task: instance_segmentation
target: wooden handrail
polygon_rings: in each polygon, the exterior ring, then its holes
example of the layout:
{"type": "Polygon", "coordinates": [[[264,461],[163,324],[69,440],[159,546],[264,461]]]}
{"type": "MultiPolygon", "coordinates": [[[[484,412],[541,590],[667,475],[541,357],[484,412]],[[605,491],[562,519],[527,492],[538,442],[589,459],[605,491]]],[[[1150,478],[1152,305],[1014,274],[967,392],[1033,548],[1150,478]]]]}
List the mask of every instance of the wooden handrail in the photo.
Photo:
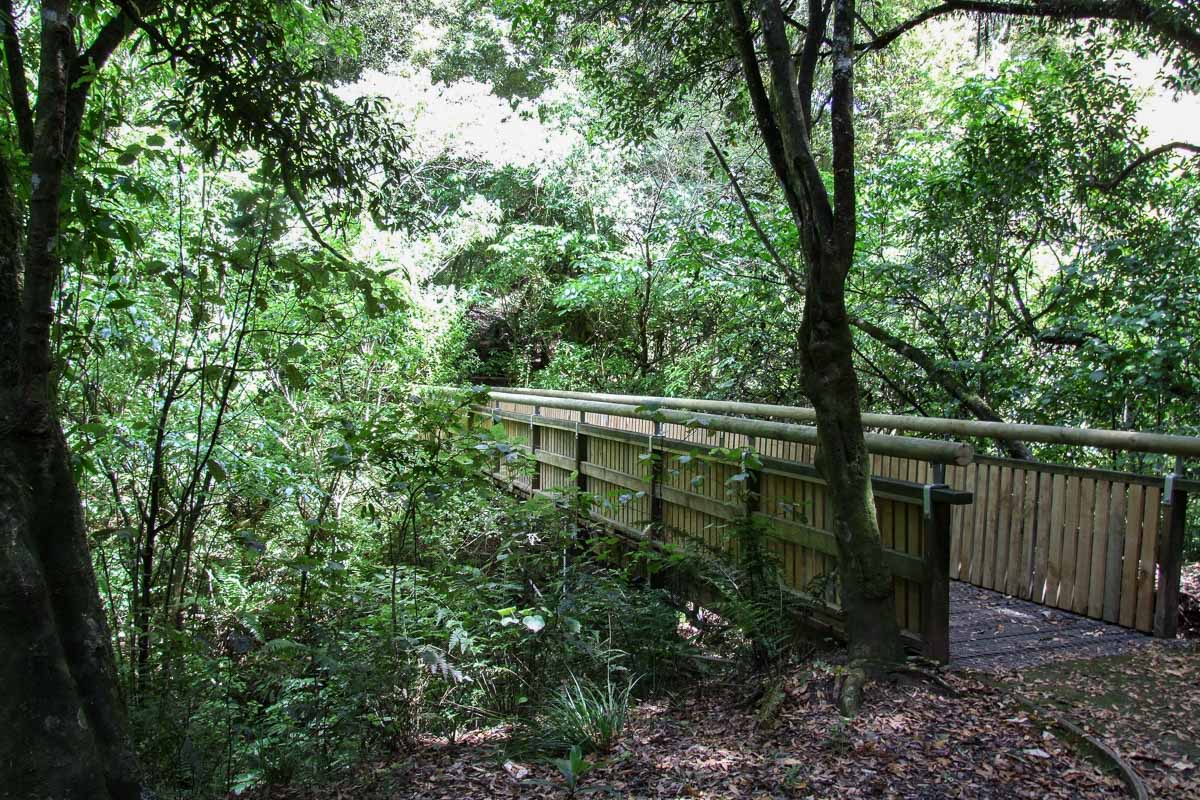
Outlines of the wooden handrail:
{"type": "MultiPolygon", "coordinates": [[[[917,432],[1028,441],[1050,444],[1083,446],[1122,451],[1168,454],[1186,457],[1200,457],[1200,437],[1130,431],[985,421],[903,415],[864,413],[862,417],[864,426],[917,432]]],[[[544,389],[514,388],[503,391],[541,397],[566,398],[655,407],[813,422],[817,419],[815,409],[804,407],[685,398],[614,394],[604,394],[544,389]]]]}
{"type": "MultiPolygon", "coordinates": [[[[602,414],[695,426],[707,429],[813,445],[819,444],[816,427],[663,408],[647,409],[637,405],[490,390],[489,397],[501,402],[602,414]]],[[[866,434],[867,451],[876,454],[916,459],[928,462],[963,465],[972,463],[973,447],[962,443],[877,434],[866,434]]]]}

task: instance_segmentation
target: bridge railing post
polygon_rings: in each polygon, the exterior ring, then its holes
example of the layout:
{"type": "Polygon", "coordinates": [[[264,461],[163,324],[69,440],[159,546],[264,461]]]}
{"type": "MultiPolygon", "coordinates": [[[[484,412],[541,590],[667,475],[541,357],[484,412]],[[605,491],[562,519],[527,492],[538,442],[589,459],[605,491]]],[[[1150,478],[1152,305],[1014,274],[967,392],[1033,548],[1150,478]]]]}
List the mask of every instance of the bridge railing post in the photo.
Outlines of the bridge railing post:
{"type": "Polygon", "coordinates": [[[533,472],[530,478],[530,493],[538,492],[542,487],[541,482],[541,465],[537,458],[538,452],[541,448],[542,428],[537,424],[537,420],[541,415],[541,409],[540,405],[534,405],[530,418],[530,454],[533,461],[533,472]]]}
{"type": "Polygon", "coordinates": [[[1178,631],[1178,606],[1188,501],[1188,493],[1176,482],[1184,477],[1185,467],[1182,457],[1177,457],[1174,469],[1165,479],[1162,501],[1164,515],[1162,531],[1158,546],[1158,567],[1153,634],[1159,637],[1174,638],[1178,631]]]}
{"type": "Polygon", "coordinates": [[[577,489],[581,492],[587,492],[587,479],[583,469],[588,457],[588,439],[582,428],[586,423],[586,412],[580,410],[575,431],[574,454],[577,489]]]}
{"type": "Polygon", "coordinates": [[[652,435],[649,441],[649,452],[651,464],[650,487],[650,537],[659,539],[663,539],[664,515],[664,508],[661,487],[665,466],[664,462],[666,454],[661,448],[663,432],[663,422],[655,421],[652,435]]]}
{"type": "Polygon", "coordinates": [[[951,504],[939,500],[935,490],[945,488],[945,465],[932,464],[932,482],[923,486],[924,554],[926,574],[921,587],[922,640],[924,656],[941,663],[948,663],[950,658],[949,626],[950,622],[949,583],[951,524],[951,504]]]}

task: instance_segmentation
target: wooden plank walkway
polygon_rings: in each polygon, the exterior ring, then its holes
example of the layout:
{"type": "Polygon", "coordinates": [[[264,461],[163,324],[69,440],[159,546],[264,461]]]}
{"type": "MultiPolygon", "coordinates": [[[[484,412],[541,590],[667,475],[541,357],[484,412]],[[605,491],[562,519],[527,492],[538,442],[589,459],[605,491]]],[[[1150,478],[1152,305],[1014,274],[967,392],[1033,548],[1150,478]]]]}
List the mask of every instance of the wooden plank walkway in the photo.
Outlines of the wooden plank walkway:
{"type": "Polygon", "coordinates": [[[956,580],[950,582],[950,668],[998,672],[1028,668],[1051,662],[1130,653],[1154,641],[1152,637],[1127,628],[1041,605],[956,580]]]}

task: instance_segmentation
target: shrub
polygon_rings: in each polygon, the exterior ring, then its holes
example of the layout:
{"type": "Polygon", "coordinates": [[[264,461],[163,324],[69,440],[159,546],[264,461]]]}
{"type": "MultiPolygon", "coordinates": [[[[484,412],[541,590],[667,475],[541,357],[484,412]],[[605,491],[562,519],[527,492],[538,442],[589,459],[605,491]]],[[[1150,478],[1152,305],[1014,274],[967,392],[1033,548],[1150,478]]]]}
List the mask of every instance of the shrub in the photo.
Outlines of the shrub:
{"type": "Polygon", "coordinates": [[[574,675],[558,694],[549,702],[536,722],[537,736],[541,741],[541,749],[557,752],[565,752],[576,746],[587,752],[603,753],[612,749],[625,727],[632,692],[638,680],[634,679],[619,687],[610,674],[603,685],[582,682],[574,675]]]}

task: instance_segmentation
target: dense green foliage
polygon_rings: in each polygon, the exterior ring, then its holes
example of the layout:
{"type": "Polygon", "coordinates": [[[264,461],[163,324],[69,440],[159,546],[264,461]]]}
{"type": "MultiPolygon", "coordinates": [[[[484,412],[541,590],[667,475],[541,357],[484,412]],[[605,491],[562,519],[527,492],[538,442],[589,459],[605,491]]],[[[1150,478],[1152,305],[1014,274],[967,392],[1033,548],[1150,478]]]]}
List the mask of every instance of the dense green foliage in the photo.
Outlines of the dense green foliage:
{"type": "MultiPolygon", "coordinates": [[[[444,397],[417,392],[417,385],[495,383],[805,404],[798,363],[797,234],[755,138],[717,4],[648,5],[631,14],[559,4],[440,1],[394,7],[386,3],[245,3],[173,4],[93,81],[78,163],[63,195],[62,273],[55,295],[53,391],[69,444],[135,741],[160,797],[208,797],[268,784],[327,779],[373,756],[496,722],[517,722],[514,742],[562,757],[567,781],[620,734],[631,694],[661,692],[698,668],[691,648],[705,643],[761,671],[793,654],[773,563],[754,526],[731,526],[739,561],[642,553],[619,568],[567,501],[518,501],[497,490],[485,473],[522,460],[500,429],[464,421],[472,390],[444,397]],[[682,605],[651,576],[684,563],[712,587],[723,617],[689,641],[679,635],[682,605]],[[679,47],[655,46],[664,29],[679,47]]],[[[870,410],[960,416],[969,391],[1007,420],[1200,434],[1200,185],[1194,155],[1172,150],[1127,170],[1157,142],[1139,114],[1147,94],[1132,81],[1128,33],[1093,25],[1083,45],[1043,27],[972,28],[952,19],[938,33],[911,37],[862,65],[860,223],[851,292],[865,404],[870,410]],[[921,364],[897,348],[896,339],[926,354],[921,364]],[[938,34],[961,46],[939,55],[938,34]]],[[[1161,473],[1161,461],[1044,448],[1038,455],[1161,473]]],[[[5,107],[0,155],[19,177],[28,170],[11,105],[5,107]]],[[[30,11],[15,14],[26,54],[40,50],[30,11]]],[[[1185,53],[1172,52],[1180,90],[1195,82],[1185,53]]],[[[871,7],[881,30],[912,3],[871,7]]],[[[107,19],[88,3],[79,26],[94,35],[107,19]]]]}

